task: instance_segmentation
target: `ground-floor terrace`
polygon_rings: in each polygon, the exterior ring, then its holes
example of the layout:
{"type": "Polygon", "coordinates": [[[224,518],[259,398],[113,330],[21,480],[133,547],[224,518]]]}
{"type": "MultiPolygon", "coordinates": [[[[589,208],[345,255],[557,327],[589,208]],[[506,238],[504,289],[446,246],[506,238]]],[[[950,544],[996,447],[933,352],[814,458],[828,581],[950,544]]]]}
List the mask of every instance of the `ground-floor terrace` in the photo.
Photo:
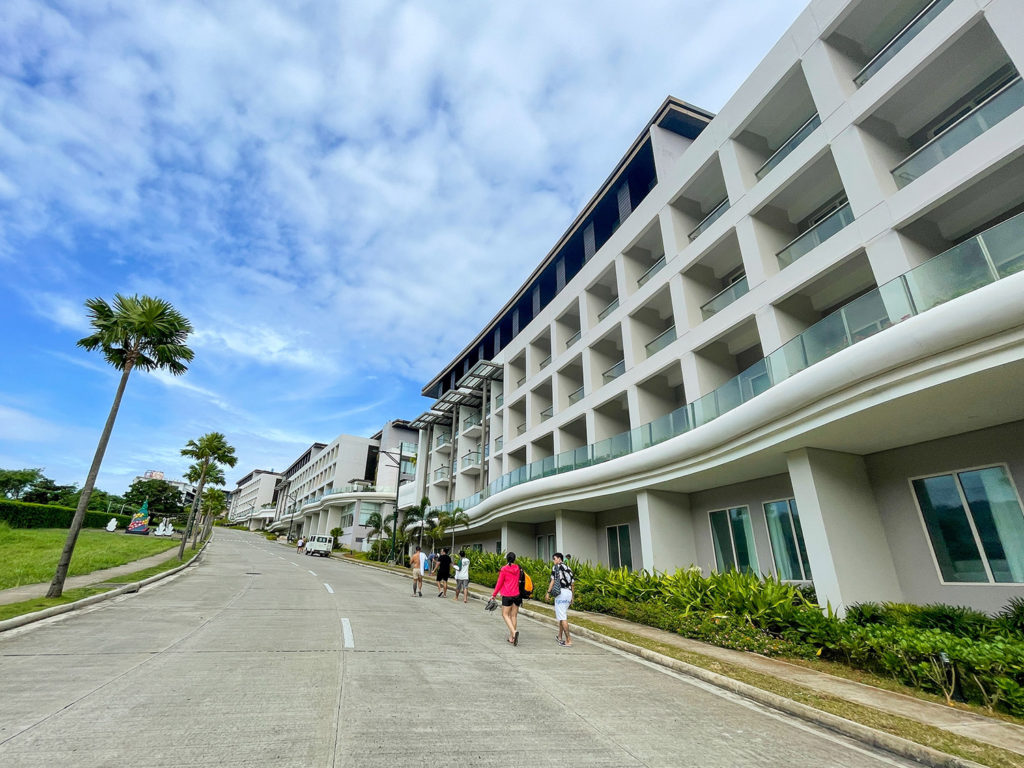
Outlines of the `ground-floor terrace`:
{"type": "Polygon", "coordinates": [[[706,572],[736,568],[814,584],[820,602],[841,610],[861,601],[945,602],[994,611],[1024,593],[1024,520],[1020,492],[1024,479],[1024,340],[1021,303],[1006,280],[932,310],[929,317],[914,318],[841,353],[696,430],[611,461],[531,481],[497,493],[470,509],[470,530],[457,535],[457,545],[549,557],[555,550],[608,566],[665,571],[694,565],[706,572]]]}

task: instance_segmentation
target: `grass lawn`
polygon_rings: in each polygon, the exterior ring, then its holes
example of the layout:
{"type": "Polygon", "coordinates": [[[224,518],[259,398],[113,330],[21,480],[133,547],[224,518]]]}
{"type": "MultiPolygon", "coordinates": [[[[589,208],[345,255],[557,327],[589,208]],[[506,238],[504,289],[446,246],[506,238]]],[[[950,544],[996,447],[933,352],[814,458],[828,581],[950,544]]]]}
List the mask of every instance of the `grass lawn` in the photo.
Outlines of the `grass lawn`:
{"type": "MultiPolygon", "coordinates": [[[[48,581],[52,578],[68,532],[64,529],[31,529],[11,528],[5,524],[0,524],[0,589],[48,581]]],[[[97,570],[121,565],[168,550],[179,545],[176,540],[112,533],[103,530],[83,529],[79,536],[69,570],[69,576],[86,574],[97,570]]]]}

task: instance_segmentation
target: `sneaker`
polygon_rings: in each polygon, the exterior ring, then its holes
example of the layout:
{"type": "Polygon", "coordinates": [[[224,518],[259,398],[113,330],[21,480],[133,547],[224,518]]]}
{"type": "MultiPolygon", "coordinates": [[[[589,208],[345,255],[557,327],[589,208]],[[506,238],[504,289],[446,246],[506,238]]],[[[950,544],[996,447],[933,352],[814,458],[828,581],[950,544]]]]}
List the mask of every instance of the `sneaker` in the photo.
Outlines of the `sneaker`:
{"type": "Polygon", "coordinates": [[[519,633],[520,632],[516,631],[513,636],[513,645],[517,646],[518,644],[519,637],[519,633]]]}
{"type": "Polygon", "coordinates": [[[419,592],[418,595],[420,597],[424,596],[423,595],[422,592],[419,592]]]}
{"type": "Polygon", "coordinates": [[[565,641],[559,638],[558,640],[557,638],[557,643],[558,645],[563,647],[567,645],[566,644],[565,641]]]}
{"type": "Polygon", "coordinates": [[[438,593],[437,597],[440,598],[444,597],[443,596],[442,593],[438,593]]]}

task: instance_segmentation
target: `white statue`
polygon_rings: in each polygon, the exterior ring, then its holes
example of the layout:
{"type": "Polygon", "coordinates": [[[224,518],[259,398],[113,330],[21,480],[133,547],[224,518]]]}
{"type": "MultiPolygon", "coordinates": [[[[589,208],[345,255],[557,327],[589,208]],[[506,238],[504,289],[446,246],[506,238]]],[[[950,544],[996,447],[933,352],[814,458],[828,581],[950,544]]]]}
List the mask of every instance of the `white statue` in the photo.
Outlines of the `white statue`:
{"type": "Polygon", "coordinates": [[[115,531],[117,527],[117,519],[112,517],[106,526],[106,530],[109,532],[115,531]]]}

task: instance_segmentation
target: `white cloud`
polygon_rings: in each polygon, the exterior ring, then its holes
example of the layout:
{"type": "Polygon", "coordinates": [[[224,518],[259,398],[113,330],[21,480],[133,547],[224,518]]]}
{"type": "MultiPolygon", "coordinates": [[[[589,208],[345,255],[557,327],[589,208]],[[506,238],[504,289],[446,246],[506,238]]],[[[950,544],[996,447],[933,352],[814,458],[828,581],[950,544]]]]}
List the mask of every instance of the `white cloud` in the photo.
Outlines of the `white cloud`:
{"type": "Polygon", "coordinates": [[[23,410],[0,405],[0,440],[47,443],[58,439],[62,433],[61,427],[48,420],[36,416],[23,410]]]}

